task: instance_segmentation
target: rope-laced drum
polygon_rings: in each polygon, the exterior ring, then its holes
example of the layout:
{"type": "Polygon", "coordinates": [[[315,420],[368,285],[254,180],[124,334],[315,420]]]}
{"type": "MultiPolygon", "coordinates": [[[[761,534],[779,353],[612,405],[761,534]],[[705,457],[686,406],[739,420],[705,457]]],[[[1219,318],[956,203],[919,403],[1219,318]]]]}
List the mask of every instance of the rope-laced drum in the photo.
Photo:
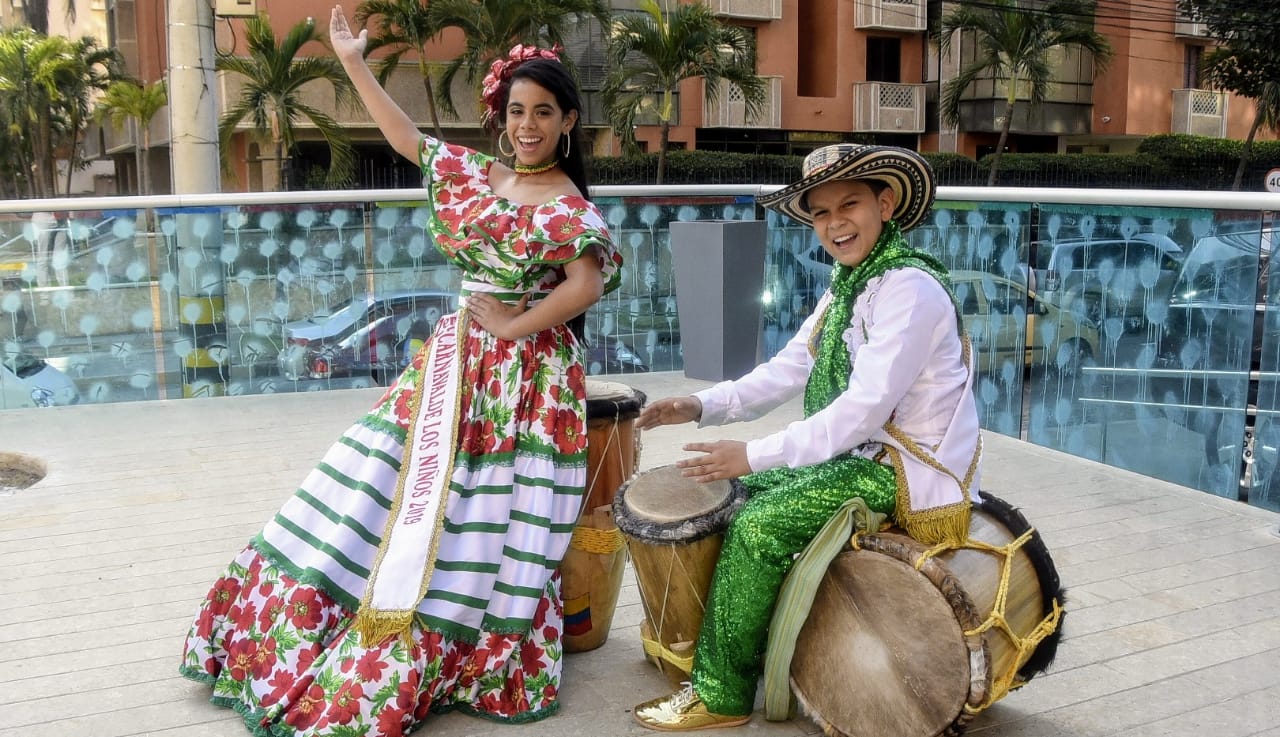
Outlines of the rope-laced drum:
{"type": "Polygon", "coordinates": [[[1020,512],[998,498],[982,493],[982,503],[974,506],[968,542],[958,547],[928,547],[896,531],[855,535],[851,549],[838,555],[828,568],[797,641],[790,669],[792,690],[804,711],[832,737],[931,737],[960,734],[974,716],[1045,668],[1053,659],[1060,634],[1062,590],[1054,565],[1039,535],[1020,512]]]}
{"type": "Polygon", "coordinates": [[[641,625],[641,638],[646,656],[675,683],[687,680],[714,570],[726,530],[733,515],[746,500],[746,489],[736,480],[699,483],[683,477],[677,466],[669,465],[641,473],[622,487],[615,503],[615,520],[626,538],[646,617],[641,625]]]}
{"type": "Polygon", "coordinates": [[[565,625],[563,640],[565,652],[581,652],[604,645],[614,615],[625,566],[624,540],[613,520],[612,503],[619,489],[634,474],[640,451],[634,425],[646,398],[642,392],[621,383],[587,380],[587,428],[588,476],[582,511],[561,567],[565,625]]]}

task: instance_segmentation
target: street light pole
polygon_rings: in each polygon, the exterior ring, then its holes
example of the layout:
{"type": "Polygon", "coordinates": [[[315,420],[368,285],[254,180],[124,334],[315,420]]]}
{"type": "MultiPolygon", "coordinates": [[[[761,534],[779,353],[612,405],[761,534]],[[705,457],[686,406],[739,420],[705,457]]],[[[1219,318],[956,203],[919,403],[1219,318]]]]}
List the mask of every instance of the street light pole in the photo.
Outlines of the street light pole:
{"type": "MultiPolygon", "coordinates": [[[[215,66],[214,20],[212,0],[168,0],[168,81],[171,145],[170,163],[174,194],[216,193],[221,189],[215,66]]],[[[230,357],[226,338],[225,309],[225,282],[219,258],[223,219],[217,209],[176,215],[178,323],[182,337],[175,348],[182,359],[183,397],[218,396],[226,394],[230,357]]]]}

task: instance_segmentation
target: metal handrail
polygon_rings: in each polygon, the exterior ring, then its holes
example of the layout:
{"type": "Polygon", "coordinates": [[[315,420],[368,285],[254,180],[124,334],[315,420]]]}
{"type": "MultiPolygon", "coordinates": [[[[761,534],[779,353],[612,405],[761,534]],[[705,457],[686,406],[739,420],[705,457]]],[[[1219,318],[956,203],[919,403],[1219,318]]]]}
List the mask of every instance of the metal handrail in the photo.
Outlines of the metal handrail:
{"type": "MultiPolygon", "coordinates": [[[[938,201],[1010,202],[1052,204],[1096,204],[1104,202],[1111,206],[1204,208],[1223,210],[1280,211],[1280,193],[1171,190],[1092,189],[1075,188],[956,187],[938,187],[938,201]]],[[[46,211],[152,209],[335,203],[379,201],[422,201],[430,196],[428,189],[315,190],[266,193],[219,193],[140,196],[72,197],[0,201],[0,213],[28,213],[46,211]]],[[[778,191],[783,185],[744,185],[606,185],[591,188],[594,197],[758,196],[778,191]]]]}

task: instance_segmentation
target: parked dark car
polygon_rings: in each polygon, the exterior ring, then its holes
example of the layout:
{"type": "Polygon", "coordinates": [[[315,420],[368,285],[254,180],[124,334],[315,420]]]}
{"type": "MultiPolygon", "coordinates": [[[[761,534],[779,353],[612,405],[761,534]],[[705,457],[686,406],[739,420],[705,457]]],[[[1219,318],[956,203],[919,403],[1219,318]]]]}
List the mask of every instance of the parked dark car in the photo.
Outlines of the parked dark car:
{"type": "Polygon", "coordinates": [[[1059,241],[1045,254],[1049,244],[1039,244],[1037,250],[1041,258],[1047,255],[1046,268],[1037,270],[1030,288],[1046,299],[1100,326],[1107,317],[1124,317],[1135,323],[1142,317],[1145,304],[1151,299],[1166,297],[1179,273],[1181,260],[1185,255],[1182,248],[1167,236],[1151,233],[1138,233],[1129,239],[1108,238],[1088,241],[1082,240],[1059,241]]]}
{"type": "Polygon", "coordinates": [[[285,346],[278,359],[281,375],[289,381],[323,379],[361,375],[370,376],[380,384],[385,384],[399,372],[404,364],[411,329],[427,337],[440,317],[457,309],[458,301],[455,293],[437,290],[420,290],[377,295],[361,295],[327,313],[288,323],[284,326],[285,346]]]}
{"type": "MultiPolygon", "coordinates": [[[[329,313],[284,325],[286,344],[278,359],[281,375],[291,381],[368,376],[381,386],[389,383],[402,371],[414,353],[430,337],[440,317],[457,310],[458,300],[453,292],[425,290],[378,296],[361,296],[329,313]]],[[[588,344],[586,362],[589,373],[606,374],[648,372],[647,364],[628,346],[617,338],[588,344]]]]}

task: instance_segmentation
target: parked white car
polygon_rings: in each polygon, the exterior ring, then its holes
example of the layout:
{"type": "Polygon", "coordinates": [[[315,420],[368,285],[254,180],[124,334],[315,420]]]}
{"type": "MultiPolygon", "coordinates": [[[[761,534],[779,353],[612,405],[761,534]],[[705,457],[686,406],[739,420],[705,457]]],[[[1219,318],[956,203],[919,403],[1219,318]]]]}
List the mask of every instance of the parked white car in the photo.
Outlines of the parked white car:
{"type": "Polygon", "coordinates": [[[0,359],[0,410],[8,409],[78,404],[80,397],[78,390],[71,378],[42,359],[25,351],[3,355],[0,359]]]}

